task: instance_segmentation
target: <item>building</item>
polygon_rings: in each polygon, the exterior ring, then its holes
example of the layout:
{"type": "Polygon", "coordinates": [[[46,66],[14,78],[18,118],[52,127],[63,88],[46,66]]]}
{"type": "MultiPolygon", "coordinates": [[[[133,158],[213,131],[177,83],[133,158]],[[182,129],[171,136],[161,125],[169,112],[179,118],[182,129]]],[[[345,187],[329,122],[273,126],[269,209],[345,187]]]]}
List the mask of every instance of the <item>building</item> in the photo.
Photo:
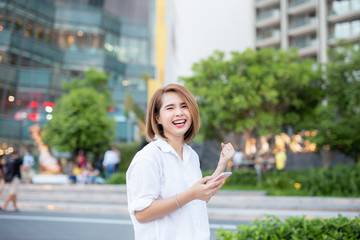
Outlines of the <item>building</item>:
{"type": "Polygon", "coordinates": [[[255,14],[255,26],[254,33],[256,37],[256,49],[267,47],[281,48],[283,49],[298,48],[300,56],[307,58],[314,58],[321,62],[328,62],[327,51],[328,47],[335,46],[339,39],[344,39],[355,42],[360,40],[360,0],[255,0],[254,8],[255,14]]]}
{"type": "Polygon", "coordinates": [[[156,0],[155,45],[155,61],[157,73],[156,81],[154,81],[155,88],[171,83],[179,83],[179,77],[188,77],[192,75],[192,68],[193,64],[212,55],[215,50],[222,51],[228,53],[231,51],[242,51],[249,47],[253,47],[253,18],[252,14],[253,4],[252,0],[228,0],[224,1],[212,0],[199,0],[195,1],[187,0],[156,0]]]}
{"type": "Polygon", "coordinates": [[[137,126],[134,119],[127,119],[123,112],[125,93],[130,93],[145,110],[147,102],[147,83],[143,78],[144,72],[150,77],[154,77],[154,68],[152,64],[152,54],[153,36],[152,31],[153,5],[152,0],[46,0],[39,1],[33,0],[0,0],[0,137],[1,149],[10,144],[25,143],[30,140],[27,128],[35,122],[42,125],[51,119],[51,112],[54,102],[62,95],[61,82],[76,77],[81,77],[84,71],[92,67],[107,73],[110,79],[109,86],[113,94],[113,100],[116,104],[110,114],[114,115],[116,122],[116,141],[134,141],[137,136],[137,126]]]}

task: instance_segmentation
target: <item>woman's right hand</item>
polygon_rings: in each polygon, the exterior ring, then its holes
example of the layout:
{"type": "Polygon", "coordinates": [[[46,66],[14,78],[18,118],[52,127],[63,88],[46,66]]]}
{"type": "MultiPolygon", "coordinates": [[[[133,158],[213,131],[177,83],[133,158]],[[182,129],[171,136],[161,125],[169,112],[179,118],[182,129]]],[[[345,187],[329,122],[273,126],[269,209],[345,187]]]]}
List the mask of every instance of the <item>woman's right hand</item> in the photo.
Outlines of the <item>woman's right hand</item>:
{"type": "Polygon", "coordinates": [[[192,186],[189,190],[191,195],[193,196],[193,199],[197,199],[202,200],[207,202],[214,196],[224,183],[224,180],[222,179],[215,181],[209,181],[214,178],[212,176],[208,176],[203,178],[192,186]]]}

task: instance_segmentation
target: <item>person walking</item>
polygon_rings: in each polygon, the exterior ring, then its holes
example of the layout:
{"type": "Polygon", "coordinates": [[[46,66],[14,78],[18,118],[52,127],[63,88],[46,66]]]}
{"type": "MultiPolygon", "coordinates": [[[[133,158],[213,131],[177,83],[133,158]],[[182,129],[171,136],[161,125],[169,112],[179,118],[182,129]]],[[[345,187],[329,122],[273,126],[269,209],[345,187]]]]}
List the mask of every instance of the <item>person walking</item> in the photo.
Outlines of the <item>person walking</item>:
{"type": "Polygon", "coordinates": [[[13,203],[13,208],[15,212],[19,211],[17,204],[17,195],[21,177],[20,168],[22,164],[22,160],[20,159],[19,154],[17,150],[14,150],[11,155],[3,169],[5,180],[9,184],[10,188],[9,193],[0,209],[4,212],[6,210],[9,202],[12,201],[13,203]]]}
{"type": "Polygon", "coordinates": [[[5,178],[4,173],[6,165],[6,156],[5,154],[1,156],[0,161],[0,196],[2,195],[2,191],[5,185],[5,178]]]}
{"type": "Polygon", "coordinates": [[[34,158],[29,149],[25,149],[25,153],[23,157],[23,164],[21,168],[21,173],[22,177],[28,185],[29,184],[31,183],[31,180],[32,168],[34,164],[34,158]]]}
{"type": "Polygon", "coordinates": [[[198,132],[200,125],[199,111],[195,100],[189,91],[181,85],[171,84],[157,90],[154,94],[149,104],[146,120],[146,136],[149,143],[135,155],[126,173],[126,182],[128,201],[128,208],[135,232],[135,239],[164,240],[170,239],[205,240],[210,238],[210,231],[207,210],[207,203],[217,192],[224,183],[223,179],[215,181],[214,179],[221,174],[234,154],[234,148],[230,143],[221,145],[222,149],[217,167],[212,176],[202,177],[199,158],[195,151],[188,144],[198,132]]]}
{"type": "Polygon", "coordinates": [[[118,166],[120,162],[120,153],[115,146],[112,146],[111,149],[107,150],[105,153],[103,163],[103,168],[105,169],[106,173],[106,180],[108,180],[112,174],[116,171],[116,166],[118,166]]]}

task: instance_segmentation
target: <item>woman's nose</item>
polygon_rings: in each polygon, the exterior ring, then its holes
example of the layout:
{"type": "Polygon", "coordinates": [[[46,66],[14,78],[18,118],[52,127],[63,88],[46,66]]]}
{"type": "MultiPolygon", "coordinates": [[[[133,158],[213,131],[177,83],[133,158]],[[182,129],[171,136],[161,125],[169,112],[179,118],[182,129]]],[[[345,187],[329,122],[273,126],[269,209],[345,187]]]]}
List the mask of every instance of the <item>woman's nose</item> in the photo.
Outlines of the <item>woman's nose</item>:
{"type": "Polygon", "coordinates": [[[176,115],[179,116],[183,115],[183,111],[181,107],[180,107],[176,109],[176,115]]]}

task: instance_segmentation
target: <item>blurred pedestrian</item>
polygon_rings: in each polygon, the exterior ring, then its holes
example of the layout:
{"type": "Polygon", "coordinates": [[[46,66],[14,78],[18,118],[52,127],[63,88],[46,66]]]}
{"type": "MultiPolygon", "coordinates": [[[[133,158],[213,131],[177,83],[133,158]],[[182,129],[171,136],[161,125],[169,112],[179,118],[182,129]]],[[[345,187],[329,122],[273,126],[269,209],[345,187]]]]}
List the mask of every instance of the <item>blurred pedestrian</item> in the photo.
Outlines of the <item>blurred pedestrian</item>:
{"type": "Polygon", "coordinates": [[[243,161],[243,153],[240,151],[236,151],[232,159],[233,163],[233,169],[238,170],[243,163],[244,159],[243,161]]]}
{"type": "Polygon", "coordinates": [[[6,169],[3,168],[4,175],[6,184],[7,183],[9,183],[10,189],[8,195],[5,199],[4,203],[0,209],[4,211],[6,210],[9,202],[12,201],[13,203],[13,208],[15,212],[19,211],[17,204],[17,195],[21,177],[20,168],[22,164],[22,160],[20,159],[19,154],[17,150],[14,150],[11,155],[11,156],[6,163],[5,168],[6,169]]]}
{"type": "Polygon", "coordinates": [[[222,149],[217,168],[212,176],[202,177],[198,154],[187,144],[193,139],[199,130],[200,122],[198,107],[191,93],[181,85],[171,84],[163,88],[157,90],[150,101],[147,114],[146,129],[146,135],[149,142],[143,149],[136,154],[127,171],[126,179],[127,185],[128,207],[135,232],[135,239],[165,240],[170,239],[192,239],[201,240],[210,238],[210,233],[207,209],[207,203],[217,192],[223,184],[225,180],[209,181],[222,173],[233,155],[234,150],[231,144],[221,144],[222,149]]]}
{"type": "Polygon", "coordinates": [[[32,168],[34,164],[34,158],[29,149],[25,149],[25,153],[23,157],[23,164],[21,168],[21,173],[22,179],[24,179],[27,184],[30,184],[31,182],[32,168]]]}
{"type": "Polygon", "coordinates": [[[102,176],[103,176],[103,168],[104,154],[100,153],[98,156],[97,160],[96,161],[96,169],[99,171],[99,175],[102,176]]]}
{"type": "Polygon", "coordinates": [[[77,157],[77,164],[78,164],[82,167],[86,166],[85,165],[86,160],[84,150],[79,150],[77,157]]]}
{"type": "Polygon", "coordinates": [[[4,172],[6,165],[6,156],[5,154],[1,156],[0,161],[0,196],[2,195],[2,191],[5,185],[5,179],[4,172]]]}
{"type": "Polygon", "coordinates": [[[275,162],[277,170],[280,171],[284,170],[286,164],[286,160],[287,158],[285,150],[282,149],[278,151],[275,156],[275,162]]]}
{"type": "Polygon", "coordinates": [[[116,171],[118,164],[119,166],[120,160],[120,153],[115,146],[112,146],[111,149],[110,149],[106,151],[104,156],[103,167],[106,171],[106,180],[108,180],[112,174],[116,171]]]}

